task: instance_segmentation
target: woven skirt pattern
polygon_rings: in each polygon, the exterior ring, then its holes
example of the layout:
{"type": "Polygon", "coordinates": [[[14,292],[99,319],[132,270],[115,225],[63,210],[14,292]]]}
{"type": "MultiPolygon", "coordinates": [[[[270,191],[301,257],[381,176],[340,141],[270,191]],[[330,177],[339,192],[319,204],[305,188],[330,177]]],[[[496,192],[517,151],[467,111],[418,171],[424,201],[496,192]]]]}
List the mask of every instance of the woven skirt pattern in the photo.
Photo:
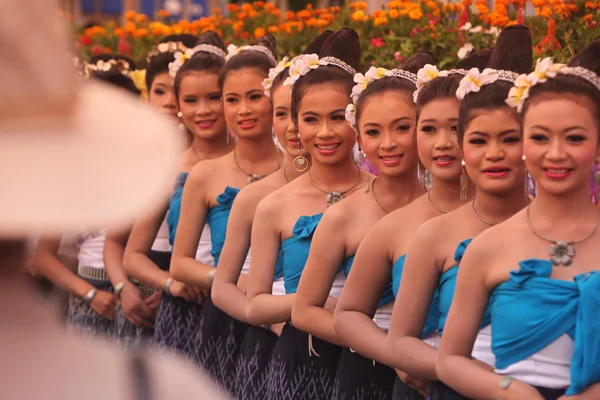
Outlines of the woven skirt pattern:
{"type": "Polygon", "coordinates": [[[231,394],[235,393],[235,385],[238,359],[242,343],[248,329],[248,325],[233,318],[215,306],[210,295],[206,299],[201,324],[196,342],[198,345],[195,356],[198,362],[224,390],[231,394]]]}
{"type": "Polygon", "coordinates": [[[400,379],[397,375],[394,382],[394,386],[392,398],[394,400],[423,400],[426,398],[418,392],[400,380],[400,379]]]}
{"type": "Polygon", "coordinates": [[[250,326],[241,347],[237,367],[235,389],[235,399],[240,400],[261,400],[265,398],[267,390],[268,376],[268,369],[272,354],[278,340],[278,336],[272,332],[262,328],[254,326],[250,326]]]}
{"type": "MultiPolygon", "coordinates": [[[[118,343],[130,349],[134,349],[150,345],[153,339],[154,333],[154,328],[139,328],[134,325],[128,320],[120,303],[119,302],[115,318],[115,335],[118,343]]],[[[137,283],[133,283],[141,292],[144,299],[155,293],[158,290],[141,285],[137,283]]]]}
{"type": "MultiPolygon", "coordinates": [[[[71,330],[87,334],[98,335],[104,337],[115,337],[115,322],[101,316],[97,313],[79,297],[71,294],[69,298],[69,302],[67,316],[68,325],[71,330]]],[[[96,289],[108,292],[113,294],[113,288],[110,282],[100,282],[85,279],[87,282],[93,285],[96,289]]]]}
{"type": "Polygon", "coordinates": [[[295,328],[287,323],[274,349],[269,370],[269,379],[266,399],[275,400],[331,400],[338,363],[343,348],[313,337],[312,342],[314,350],[319,356],[309,353],[309,335],[295,328]]]}
{"type": "Polygon", "coordinates": [[[391,400],[393,391],[396,374],[393,369],[385,365],[375,362],[356,353],[347,348],[344,348],[338,365],[333,395],[331,399],[338,400],[391,400]]]}
{"type": "Polygon", "coordinates": [[[182,298],[168,295],[163,293],[157,313],[154,332],[154,344],[161,349],[170,350],[181,354],[193,360],[195,356],[196,345],[195,341],[199,330],[202,316],[202,306],[195,302],[189,302],[182,298]]]}

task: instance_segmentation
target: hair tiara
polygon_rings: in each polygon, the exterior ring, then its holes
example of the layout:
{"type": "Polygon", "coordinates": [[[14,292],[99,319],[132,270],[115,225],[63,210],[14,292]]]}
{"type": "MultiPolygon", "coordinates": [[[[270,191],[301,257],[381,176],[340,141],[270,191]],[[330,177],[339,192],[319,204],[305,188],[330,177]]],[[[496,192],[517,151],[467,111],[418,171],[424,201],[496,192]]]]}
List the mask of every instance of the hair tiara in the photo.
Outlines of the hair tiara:
{"type": "Polygon", "coordinates": [[[99,60],[95,63],[92,64],[88,63],[85,64],[85,75],[90,76],[94,72],[108,72],[112,71],[119,72],[123,75],[129,77],[131,70],[130,65],[127,61],[120,59],[111,59],[107,60],[99,60]]]}
{"type": "Polygon", "coordinates": [[[174,56],[175,60],[169,64],[169,71],[170,75],[174,78],[179,70],[185,62],[192,58],[193,55],[199,52],[202,52],[212,54],[220,58],[225,59],[226,53],[220,48],[216,46],[208,44],[199,44],[193,48],[175,52],[174,56]]]}
{"type": "Polygon", "coordinates": [[[453,74],[459,74],[465,76],[467,75],[469,71],[462,69],[457,69],[445,70],[439,71],[436,66],[431,64],[427,64],[417,72],[417,79],[416,86],[417,88],[413,94],[413,101],[417,103],[418,94],[422,88],[429,82],[439,77],[446,77],[453,74]]]}
{"type": "Polygon", "coordinates": [[[277,76],[286,69],[290,67],[295,58],[290,61],[288,57],[284,57],[277,65],[277,66],[269,70],[268,77],[263,80],[262,85],[264,89],[264,92],[267,97],[270,97],[270,92],[274,81],[277,76]]]}
{"type": "Polygon", "coordinates": [[[387,77],[395,77],[407,80],[416,85],[417,79],[417,75],[408,71],[400,69],[394,69],[390,70],[372,66],[364,75],[360,73],[355,74],[354,81],[357,84],[353,87],[351,96],[353,101],[353,103],[348,104],[345,114],[345,118],[352,128],[356,130],[356,106],[361,94],[369,85],[377,80],[387,77]]]}
{"type": "Polygon", "coordinates": [[[300,77],[305,75],[310,71],[318,68],[321,66],[332,65],[342,69],[351,75],[356,75],[356,70],[341,60],[330,56],[321,58],[316,54],[304,54],[297,57],[290,67],[289,70],[289,77],[284,81],[284,86],[293,86],[300,77]]]}
{"type": "Polygon", "coordinates": [[[258,51],[266,56],[276,65],[277,61],[270,50],[264,46],[260,45],[247,45],[239,47],[231,43],[227,48],[226,62],[230,59],[241,52],[246,51],[258,51]]]}
{"type": "Polygon", "coordinates": [[[147,62],[150,62],[151,58],[163,53],[172,53],[179,52],[184,53],[188,49],[182,42],[178,42],[168,41],[170,42],[160,43],[152,48],[147,55],[147,62]]]}
{"type": "Polygon", "coordinates": [[[477,68],[472,68],[460,82],[459,87],[456,91],[456,95],[459,100],[463,100],[468,93],[475,92],[479,92],[483,86],[494,83],[498,80],[514,83],[518,75],[517,73],[510,71],[487,68],[480,72],[477,68]]]}
{"type": "Polygon", "coordinates": [[[506,100],[507,104],[512,107],[516,107],[519,112],[522,111],[525,100],[529,97],[529,93],[532,87],[540,83],[545,83],[548,79],[555,78],[558,74],[575,76],[585,80],[595,87],[600,92],[600,77],[594,72],[583,67],[569,67],[564,64],[554,63],[550,57],[542,59],[538,59],[534,71],[529,74],[523,74],[518,76],[514,82],[514,86],[511,89],[506,100]]]}

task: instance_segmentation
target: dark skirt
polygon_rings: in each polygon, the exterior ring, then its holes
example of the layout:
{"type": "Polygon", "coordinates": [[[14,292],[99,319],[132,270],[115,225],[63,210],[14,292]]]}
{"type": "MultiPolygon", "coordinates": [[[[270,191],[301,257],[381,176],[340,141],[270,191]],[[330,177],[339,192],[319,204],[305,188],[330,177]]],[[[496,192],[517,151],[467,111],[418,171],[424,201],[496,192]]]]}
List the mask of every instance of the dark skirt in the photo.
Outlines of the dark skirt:
{"type": "Polygon", "coordinates": [[[196,345],[195,341],[200,327],[202,315],[202,305],[195,302],[188,302],[184,298],[171,296],[163,292],[159,305],[155,322],[154,337],[154,345],[162,349],[172,350],[189,358],[194,360],[196,345]]]}
{"type": "Polygon", "coordinates": [[[272,353],[278,340],[278,336],[272,332],[260,327],[250,326],[242,344],[238,360],[237,367],[235,389],[235,398],[239,400],[264,400],[267,391],[268,371],[272,353]]]}
{"type": "Polygon", "coordinates": [[[229,393],[234,393],[238,358],[245,335],[249,325],[232,318],[216,306],[209,295],[206,299],[202,315],[202,319],[196,343],[198,344],[195,356],[198,362],[215,380],[225,390],[229,393]]]}
{"type": "Polygon", "coordinates": [[[395,400],[424,400],[425,398],[423,395],[400,380],[399,376],[396,376],[394,384],[392,399],[395,400]]]}
{"type": "MultiPolygon", "coordinates": [[[[460,394],[440,381],[435,381],[430,383],[429,387],[428,400],[469,400],[471,399],[460,394]]],[[[556,400],[565,394],[566,390],[564,389],[552,389],[536,387],[536,388],[545,400],[556,400]]]]}
{"type": "Polygon", "coordinates": [[[309,335],[295,328],[287,323],[274,349],[269,370],[269,379],[266,399],[277,400],[331,400],[337,368],[342,351],[341,347],[313,337],[312,341],[313,347],[318,356],[309,352],[309,335]]]}
{"type": "Polygon", "coordinates": [[[388,400],[392,399],[393,390],[396,374],[394,370],[387,366],[376,362],[346,348],[344,348],[338,365],[333,395],[331,399],[338,400],[388,400]]]}
{"type": "MultiPolygon", "coordinates": [[[[67,320],[69,328],[75,331],[87,334],[98,335],[104,337],[114,337],[115,333],[115,322],[99,315],[79,297],[71,294],[69,298],[69,302],[67,316],[67,320]]],[[[110,282],[102,281],[96,281],[82,278],[99,290],[113,293],[113,288],[110,282]]]]}
{"type": "MultiPolygon", "coordinates": [[[[118,342],[126,347],[135,349],[150,344],[154,335],[154,328],[139,328],[132,324],[126,317],[120,304],[119,303],[115,319],[116,337],[118,342]]],[[[171,252],[166,252],[150,251],[148,257],[162,270],[168,271],[171,257],[171,252]]],[[[142,296],[146,298],[155,293],[157,289],[150,288],[137,282],[132,283],[142,292],[142,296]]]]}
{"type": "Polygon", "coordinates": [[[555,389],[539,387],[535,387],[540,393],[545,400],[556,400],[558,399],[566,393],[566,389],[555,389]]]}

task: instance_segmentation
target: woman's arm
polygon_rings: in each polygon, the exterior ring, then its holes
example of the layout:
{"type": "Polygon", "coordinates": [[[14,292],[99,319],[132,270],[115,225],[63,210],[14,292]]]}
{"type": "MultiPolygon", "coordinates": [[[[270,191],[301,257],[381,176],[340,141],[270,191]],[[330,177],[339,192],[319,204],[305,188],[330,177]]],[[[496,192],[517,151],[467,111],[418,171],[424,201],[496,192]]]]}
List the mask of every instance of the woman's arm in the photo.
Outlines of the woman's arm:
{"type": "Polygon", "coordinates": [[[178,281],[200,288],[210,288],[210,283],[209,273],[216,268],[196,261],[195,257],[202,231],[206,222],[209,205],[205,192],[206,184],[204,166],[199,164],[194,167],[188,177],[182,193],[181,212],[177,228],[170,267],[171,276],[178,281]]]}
{"type": "Polygon", "coordinates": [[[314,234],[308,258],[299,283],[292,310],[292,321],[295,327],[305,332],[310,333],[328,342],[342,346],[347,346],[344,341],[333,328],[333,312],[325,309],[324,307],[336,275],[344,259],[346,251],[345,230],[347,226],[347,215],[341,215],[347,209],[341,204],[328,209],[325,213],[314,234]]]}
{"type": "Polygon", "coordinates": [[[334,313],[334,329],[351,348],[366,357],[385,363],[386,359],[384,342],[387,334],[374,323],[373,318],[386,286],[391,282],[391,275],[392,265],[390,261],[393,244],[391,231],[384,220],[379,221],[369,232],[362,241],[357,251],[353,265],[334,313]]]}
{"type": "Polygon", "coordinates": [[[246,296],[237,286],[241,271],[249,249],[253,218],[257,203],[257,198],[252,194],[248,195],[247,189],[253,189],[249,187],[240,192],[236,198],[232,207],[228,224],[226,238],[219,262],[219,266],[216,272],[212,288],[212,300],[218,307],[237,320],[247,322],[245,310],[246,296]]]}
{"type": "Polygon", "coordinates": [[[122,284],[122,288],[118,297],[126,317],[131,323],[137,327],[151,327],[154,316],[154,310],[146,304],[141,292],[134,284],[130,282],[124,270],[122,263],[124,251],[127,241],[129,235],[129,231],[109,229],[106,237],[103,255],[105,270],[115,290],[122,284]]]}
{"type": "Polygon", "coordinates": [[[421,337],[433,296],[439,281],[439,263],[434,244],[440,240],[437,234],[439,225],[434,221],[430,221],[418,229],[412,242],[408,249],[399,290],[394,306],[390,328],[386,341],[389,365],[414,376],[431,380],[437,380],[435,365],[437,353],[436,349],[424,342],[421,337]]]}
{"type": "Polygon", "coordinates": [[[272,198],[268,197],[260,202],[257,208],[252,229],[251,241],[252,245],[252,255],[246,297],[246,318],[253,325],[274,324],[290,321],[291,317],[291,311],[295,295],[272,296],[272,287],[281,240],[280,233],[275,225],[279,217],[277,204],[270,202],[272,198]]]}
{"type": "Polygon", "coordinates": [[[501,376],[485,368],[478,362],[471,358],[472,348],[478,333],[489,299],[489,288],[486,280],[489,274],[497,245],[497,239],[489,234],[496,229],[490,228],[472,241],[461,260],[454,297],[444,329],[444,333],[438,353],[436,368],[437,374],[442,381],[455,390],[468,397],[481,399],[526,400],[544,400],[535,388],[519,381],[513,381],[507,389],[501,389],[499,385],[501,376]]]}
{"type": "Polygon", "coordinates": [[[169,273],[160,269],[148,256],[161,225],[167,211],[168,205],[164,204],[162,208],[141,217],[136,220],[131,231],[124,254],[123,263],[124,269],[128,276],[139,281],[146,286],[163,290],[166,281],[169,277],[169,273]]]}

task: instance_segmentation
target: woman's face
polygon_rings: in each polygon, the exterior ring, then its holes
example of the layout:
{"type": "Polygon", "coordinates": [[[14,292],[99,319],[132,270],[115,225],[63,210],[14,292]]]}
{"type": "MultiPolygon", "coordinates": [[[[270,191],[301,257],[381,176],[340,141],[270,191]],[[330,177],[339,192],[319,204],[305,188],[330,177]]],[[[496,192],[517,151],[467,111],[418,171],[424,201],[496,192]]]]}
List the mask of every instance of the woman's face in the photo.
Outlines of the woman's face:
{"type": "Polygon", "coordinates": [[[312,157],[313,162],[331,165],[337,164],[352,156],[352,149],[356,142],[356,134],[345,119],[345,110],[350,101],[349,93],[339,84],[327,83],[308,87],[300,103],[298,113],[298,126],[300,138],[303,146],[312,157]]]}
{"type": "Polygon", "coordinates": [[[208,140],[214,139],[226,134],[226,125],[218,82],[218,75],[213,72],[188,71],[181,80],[179,92],[179,105],[182,116],[182,121],[186,127],[194,136],[208,140]]]}
{"type": "Polygon", "coordinates": [[[419,157],[425,168],[436,178],[445,181],[454,181],[459,180],[462,173],[461,154],[457,138],[457,128],[459,107],[460,103],[456,98],[449,97],[433,100],[422,108],[417,125],[417,142],[419,157]]]}
{"type": "Polygon", "coordinates": [[[230,71],[224,81],[223,86],[223,93],[225,116],[228,125],[238,136],[247,138],[260,137],[264,135],[271,135],[271,129],[273,123],[270,100],[264,93],[262,82],[265,78],[264,74],[259,70],[255,68],[242,68],[244,69],[230,71]]]}
{"type": "Polygon", "coordinates": [[[273,110],[273,127],[278,140],[288,154],[295,157],[300,154],[298,150],[299,143],[297,130],[291,120],[291,93],[289,87],[285,87],[281,84],[271,91],[271,98],[273,110]]]}
{"type": "Polygon", "coordinates": [[[523,192],[526,178],[525,166],[522,159],[523,149],[520,132],[520,124],[513,110],[505,106],[494,110],[476,110],[477,115],[469,122],[465,130],[463,141],[463,152],[467,174],[479,189],[498,195],[504,194],[517,190],[523,192]]]}
{"type": "Polygon", "coordinates": [[[360,134],[359,142],[368,160],[377,168],[379,175],[397,176],[414,170],[418,160],[417,147],[414,138],[414,133],[416,125],[416,106],[405,94],[398,90],[389,90],[379,94],[371,95],[362,103],[360,117],[357,123],[360,134]]]}
{"type": "Polygon", "coordinates": [[[167,71],[163,73],[157,74],[152,82],[148,96],[149,103],[168,116],[173,118],[177,118],[178,108],[177,101],[174,90],[172,78],[167,71]]]}
{"type": "Polygon", "coordinates": [[[598,146],[599,128],[593,114],[594,104],[587,98],[570,94],[542,94],[538,99],[534,99],[527,109],[523,121],[524,153],[526,157],[526,166],[536,183],[538,190],[543,190],[557,196],[564,195],[577,190],[589,190],[589,176],[596,158],[600,155],[598,146]]]}

